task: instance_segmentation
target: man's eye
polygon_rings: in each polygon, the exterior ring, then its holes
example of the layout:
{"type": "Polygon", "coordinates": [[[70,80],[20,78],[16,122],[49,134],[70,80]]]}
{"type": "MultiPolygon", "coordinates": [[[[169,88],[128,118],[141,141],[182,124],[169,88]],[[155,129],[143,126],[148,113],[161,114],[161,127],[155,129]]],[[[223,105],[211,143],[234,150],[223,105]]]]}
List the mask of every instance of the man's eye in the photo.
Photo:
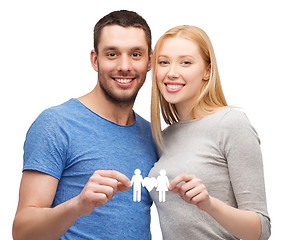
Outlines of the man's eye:
{"type": "Polygon", "coordinates": [[[142,55],[139,53],[134,53],[133,52],[132,57],[140,57],[142,55]]]}
{"type": "Polygon", "coordinates": [[[116,55],[116,53],[107,53],[107,56],[110,57],[115,57],[116,55]]]}

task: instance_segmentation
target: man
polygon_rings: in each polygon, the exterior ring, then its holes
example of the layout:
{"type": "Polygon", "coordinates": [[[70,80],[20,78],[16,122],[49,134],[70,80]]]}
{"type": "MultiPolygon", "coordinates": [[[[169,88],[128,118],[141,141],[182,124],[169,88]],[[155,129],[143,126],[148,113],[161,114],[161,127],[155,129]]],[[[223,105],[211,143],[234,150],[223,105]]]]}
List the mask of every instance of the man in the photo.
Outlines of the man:
{"type": "Polygon", "coordinates": [[[145,80],[146,74],[151,69],[151,35],[149,27],[144,19],[134,12],[122,10],[113,12],[102,18],[96,25],[94,31],[94,48],[91,52],[90,58],[94,70],[98,72],[98,81],[96,86],[90,93],[77,99],[72,99],[59,106],[44,110],[29,129],[24,146],[24,164],[19,197],[19,202],[13,226],[13,233],[14,239],[74,239],[150,239],[150,212],[151,200],[147,191],[143,189],[141,198],[141,202],[133,202],[130,178],[133,174],[135,169],[140,169],[143,175],[147,175],[157,158],[156,150],[153,143],[149,123],[133,112],[132,108],[138,92],[145,80]]]}

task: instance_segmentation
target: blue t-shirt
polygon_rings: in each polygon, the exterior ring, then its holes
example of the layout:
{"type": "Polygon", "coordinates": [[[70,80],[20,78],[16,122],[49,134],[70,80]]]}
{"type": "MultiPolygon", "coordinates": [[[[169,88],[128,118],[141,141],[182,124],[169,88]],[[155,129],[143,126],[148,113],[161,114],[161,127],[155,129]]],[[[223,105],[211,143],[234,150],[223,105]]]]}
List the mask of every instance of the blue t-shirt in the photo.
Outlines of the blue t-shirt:
{"type": "MultiPolygon", "coordinates": [[[[124,126],[116,124],[101,117],[90,110],[76,99],[71,99],[61,105],[44,110],[31,126],[27,134],[24,146],[24,163],[23,170],[36,170],[50,175],[59,179],[58,186],[54,200],[53,206],[60,204],[80,194],[88,180],[96,170],[116,170],[124,174],[131,179],[135,169],[140,169],[143,177],[147,176],[157,159],[156,148],[151,135],[150,124],[145,120],[135,113],[135,121],[132,125],[124,126]]],[[[118,193],[105,205],[95,208],[91,215],[80,217],[61,239],[75,240],[80,239],[105,239],[151,239],[150,228],[150,207],[152,202],[147,190],[142,188],[141,202],[133,202],[133,189],[118,193]]]]}

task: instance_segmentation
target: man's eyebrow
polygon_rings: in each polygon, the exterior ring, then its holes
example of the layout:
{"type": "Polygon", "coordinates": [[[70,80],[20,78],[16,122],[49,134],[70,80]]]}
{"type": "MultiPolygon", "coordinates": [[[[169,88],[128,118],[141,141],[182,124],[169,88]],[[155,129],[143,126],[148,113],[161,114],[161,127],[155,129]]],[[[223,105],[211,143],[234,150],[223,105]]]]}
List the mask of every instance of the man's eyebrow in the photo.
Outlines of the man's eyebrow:
{"type": "Polygon", "coordinates": [[[142,51],[145,49],[143,48],[145,47],[137,46],[130,49],[134,51],[135,50],[138,51],[136,50],[142,51]]]}
{"type": "MultiPolygon", "coordinates": [[[[119,51],[119,48],[117,47],[111,46],[107,46],[103,48],[103,52],[112,51],[119,51]]],[[[145,51],[145,47],[141,46],[137,46],[130,48],[129,52],[130,51],[145,51]]]]}
{"type": "MultiPolygon", "coordinates": [[[[105,51],[114,50],[118,50],[118,48],[116,47],[110,46],[106,46],[108,47],[104,47],[103,50],[105,51]]],[[[137,47],[133,47],[129,50],[135,51],[137,50],[140,51],[145,50],[145,48],[140,46],[135,46],[137,47]]]]}
{"type": "Polygon", "coordinates": [[[118,49],[116,47],[108,46],[104,48],[103,47],[103,51],[116,50],[118,49]]]}

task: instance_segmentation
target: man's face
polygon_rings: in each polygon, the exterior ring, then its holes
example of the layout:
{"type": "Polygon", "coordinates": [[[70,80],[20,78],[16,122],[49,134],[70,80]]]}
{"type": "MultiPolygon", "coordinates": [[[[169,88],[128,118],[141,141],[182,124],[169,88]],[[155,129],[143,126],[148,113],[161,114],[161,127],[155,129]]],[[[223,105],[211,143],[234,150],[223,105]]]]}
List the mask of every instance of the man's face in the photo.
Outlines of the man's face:
{"type": "Polygon", "coordinates": [[[94,68],[98,73],[98,83],[107,98],[111,101],[119,103],[125,103],[129,104],[134,102],[138,92],[144,83],[146,77],[146,73],[151,69],[150,59],[151,59],[148,53],[148,45],[145,36],[145,32],[141,28],[127,27],[126,28],[116,25],[111,25],[103,28],[102,30],[98,47],[98,55],[94,52],[91,56],[92,63],[94,68]]]}

